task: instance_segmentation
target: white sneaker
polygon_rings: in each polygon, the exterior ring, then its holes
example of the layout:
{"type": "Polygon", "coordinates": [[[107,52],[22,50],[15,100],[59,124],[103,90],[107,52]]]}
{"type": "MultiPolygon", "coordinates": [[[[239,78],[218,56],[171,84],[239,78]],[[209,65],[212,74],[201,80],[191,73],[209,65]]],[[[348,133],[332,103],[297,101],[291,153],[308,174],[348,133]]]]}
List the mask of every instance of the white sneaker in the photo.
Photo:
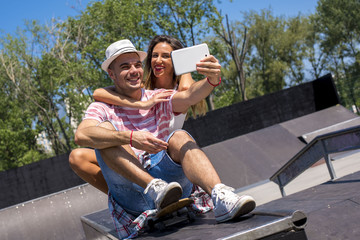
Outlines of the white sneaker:
{"type": "Polygon", "coordinates": [[[254,199],[250,196],[245,195],[239,196],[233,192],[234,189],[223,184],[217,184],[212,191],[212,199],[214,203],[214,209],[215,217],[217,222],[223,222],[237,218],[250,212],[255,208],[256,204],[254,199]]]}
{"type": "Polygon", "coordinates": [[[156,208],[161,209],[177,201],[181,198],[182,194],[182,189],[179,183],[175,182],[168,183],[160,179],[153,179],[147,186],[145,190],[144,189],[144,194],[148,193],[150,197],[154,200],[156,208]]]}

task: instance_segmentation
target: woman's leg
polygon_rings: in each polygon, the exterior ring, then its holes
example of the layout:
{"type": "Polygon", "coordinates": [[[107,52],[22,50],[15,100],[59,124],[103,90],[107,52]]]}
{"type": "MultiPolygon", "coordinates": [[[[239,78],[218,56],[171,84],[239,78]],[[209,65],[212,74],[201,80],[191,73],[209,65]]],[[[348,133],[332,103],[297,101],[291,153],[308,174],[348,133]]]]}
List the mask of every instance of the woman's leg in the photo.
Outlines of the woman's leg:
{"type": "Polygon", "coordinates": [[[85,181],[106,194],[108,193],[108,187],[101,170],[96,159],[95,151],[93,149],[83,148],[74,149],[70,154],[69,159],[70,166],[77,175],[85,181]]]}

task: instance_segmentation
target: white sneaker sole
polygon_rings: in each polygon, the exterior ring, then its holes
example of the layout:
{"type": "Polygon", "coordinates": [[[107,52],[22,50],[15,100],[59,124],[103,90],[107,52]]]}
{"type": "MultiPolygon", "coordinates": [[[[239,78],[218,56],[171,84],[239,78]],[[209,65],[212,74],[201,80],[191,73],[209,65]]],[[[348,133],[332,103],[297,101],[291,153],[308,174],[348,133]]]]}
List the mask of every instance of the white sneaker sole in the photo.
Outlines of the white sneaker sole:
{"type": "Polygon", "coordinates": [[[239,217],[249,213],[253,210],[255,209],[256,205],[255,201],[252,197],[248,196],[244,195],[246,196],[241,196],[237,205],[227,213],[222,215],[223,216],[216,217],[216,221],[220,223],[235,219],[239,217]]]}
{"type": "Polygon", "coordinates": [[[180,185],[176,182],[172,182],[168,184],[167,190],[161,198],[158,209],[162,209],[171,204],[178,201],[181,198],[182,194],[182,189],[180,185]]]}

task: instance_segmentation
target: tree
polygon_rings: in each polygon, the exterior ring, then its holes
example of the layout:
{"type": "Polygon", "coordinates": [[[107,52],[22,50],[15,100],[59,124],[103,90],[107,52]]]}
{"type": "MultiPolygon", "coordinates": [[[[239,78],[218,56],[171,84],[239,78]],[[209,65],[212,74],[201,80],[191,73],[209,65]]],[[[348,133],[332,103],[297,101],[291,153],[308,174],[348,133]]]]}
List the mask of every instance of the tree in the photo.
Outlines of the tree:
{"type": "MultiPolygon", "coordinates": [[[[4,66],[5,61],[0,61],[0,96],[1,100],[0,105],[0,171],[24,165],[41,159],[47,156],[37,144],[36,141],[36,137],[38,133],[37,129],[34,129],[32,120],[36,117],[36,112],[31,111],[29,107],[29,103],[25,97],[19,92],[19,88],[13,83],[9,77],[6,66],[4,66]]],[[[6,37],[10,41],[14,41],[12,45],[21,45],[21,44],[8,36],[6,37]]],[[[15,69],[21,73],[22,69],[16,69],[17,65],[15,64],[10,66],[15,69]]],[[[4,51],[2,51],[0,55],[0,59],[4,60],[4,51]]],[[[2,42],[6,41],[4,38],[2,42]]]]}
{"type": "Polygon", "coordinates": [[[151,0],[147,1],[137,0],[128,0],[122,1],[112,0],[96,1],[88,6],[78,19],[68,18],[67,28],[72,33],[70,39],[77,48],[78,54],[84,60],[89,62],[93,69],[100,69],[99,74],[87,85],[93,90],[96,88],[112,84],[111,80],[102,72],[100,67],[101,63],[104,59],[104,52],[109,43],[125,38],[130,39],[138,49],[146,50],[149,41],[157,34],[168,34],[178,38],[186,45],[192,45],[198,43],[205,33],[207,18],[211,17],[216,9],[212,4],[213,1],[206,0],[200,2],[184,0],[179,1],[171,0],[151,0]]]}
{"type": "Polygon", "coordinates": [[[243,37],[242,41],[241,43],[239,37],[236,37],[235,32],[235,27],[230,27],[228,17],[226,14],[226,29],[223,24],[220,25],[221,29],[215,27],[214,29],[218,36],[220,36],[225,43],[235,65],[237,74],[236,78],[237,80],[235,85],[237,90],[239,94],[241,94],[242,101],[247,101],[246,90],[246,80],[244,71],[244,67],[243,67],[246,55],[248,51],[248,45],[249,39],[247,33],[247,29],[248,28],[244,27],[244,31],[242,31],[239,35],[243,37]]]}
{"type": "MultiPolygon", "coordinates": [[[[177,38],[183,43],[185,47],[199,44],[209,32],[210,26],[215,25],[221,21],[221,18],[212,0],[190,1],[192,0],[156,0],[151,3],[154,8],[153,11],[157,13],[153,18],[158,33],[170,35],[177,38]]],[[[209,110],[213,109],[212,95],[206,98],[207,105],[209,110]]],[[[198,80],[203,77],[197,74],[193,74],[193,79],[198,80]]]]}
{"type": "Polygon", "coordinates": [[[249,88],[252,97],[254,97],[280,90],[287,86],[292,86],[301,83],[305,80],[304,63],[306,56],[306,39],[308,28],[308,22],[307,18],[300,15],[296,17],[286,19],[282,16],[278,17],[273,16],[271,10],[263,9],[261,13],[251,12],[246,15],[246,23],[249,27],[250,41],[249,43],[250,47],[249,73],[250,75],[249,88]]]}
{"type": "Polygon", "coordinates": [[[281,18],[273,16],[270,10],[262,10],[260,15],[252,11],[247,17],[248,25],[251,26],[249,31],[251,36],[250,46],[252,55],[250,60],[251,76],[251,85],[253,93],[253,96],[258,96],[280,90],[285,86],[286,64],[285,62],[281,61],[280,56],[281,42],[280,40],[283,35],[283,30],[286,22],[281,18]]]}
{"type": "Polygon", "coordinates": [[[317,30],[321,35],[320,45],[323,52],[325,52],[328,56],[329,62],[328,69],[334,72],[336,84],[339,90],[343,103],[348,106],[355,105],[358,109],[360,102],[360,85],[359,81],[360,75],[360,28],[359,24],[360,18],[359,14],[360,8],[360,2],[357,0],[350,0],[346,1],[338,0],[319,0],[318,2],[317,11],[314,17],[317,23],[317,30]]]}
{"type": "Polygon", "coordinates": [[[66,40],[66,31],[57,23],[49,27],[43,27],[34,22],[28,24],[28,29],[19,34],[17,38],[9,36],[7,40],[2,42],[3,47],[0,57],[0,61],[4,70],[6,81],[15,89],[11,97],[24,99],[27,104],[22,107],[37,115],[32,117],[31,122],[35,125],[38,132],[44,131],[51,142],[54,153],[59,154],[69,152],[74,145],[72,141],[73,135],[73,130],[70,123],[72,120],[65,115],[61,117],[61,111],[65,111],[66,105],[65,100],[70,98],[71,91],[67,91],[67,86],[71,85],[73,79],[78,73],[72,68],[77,62],[71,57],[75,55],[66,54],[71,52],[71,47],[66,40]]]}
{"type": "Polygon", "coordinates": [[[309,22],[307,30],[307,33],[305,37],[306,51],[307,60],[309,61],[311,68],[309,71],[312,77],[313,75],[314,79],[317,79],[324,75],[326,70],[326,65],[328,61],[326,53],[321,50],[320,45],[320,41],[321,37],[319,32],[317,30],[317,26],[318,24],[313,16],[309,16],[309,22]]]}
{"type": "Polygon", "coordinates": [[[287,68],[286,81],[288,82],[287,86],[293,86],[301,83],[305,80],[304,61],[307,56],[306,53],[307,46],[306,43],[306,37],[308,33],[309,25],[308,18],[298,15],[299,16],[289,18],[285,21],[285,25],[283,30],[283,34],[278,39],[280,42],[279,59],[286,64],[287,68]]]}
{"type": "Polygon", "coordinates": [[[205,35],[209,34],[209,26],[210,22],[218,21],[222,20],[217,18],[218,12],[212,0],[190,1],[192,0],[159,0],[153,2],[154,9],[157,14],[154,20],[158,31],[175,37],[182,41],[185,46],[190,46],[198,44],[200,40],[204,38],[205,35]]]}

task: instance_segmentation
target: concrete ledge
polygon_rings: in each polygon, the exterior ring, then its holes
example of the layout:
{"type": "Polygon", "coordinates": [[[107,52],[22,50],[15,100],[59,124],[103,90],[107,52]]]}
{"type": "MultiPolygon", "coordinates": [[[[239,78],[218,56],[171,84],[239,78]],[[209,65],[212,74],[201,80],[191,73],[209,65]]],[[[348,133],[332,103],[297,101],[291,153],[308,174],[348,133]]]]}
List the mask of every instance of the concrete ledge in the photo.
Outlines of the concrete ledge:
{"type": "Polygon", "coordinates": [[[303,135],[301,137],[304,142],[309,143],[318,136],[336,131],[345,129],[351,127],[359,126],[360,124],[360,117],[357,117],[346,121],[335,124],[331,126],[320,129],[317,130],[303,135]]]}
{"type": "Polygon", "coordinates": [[[108,209],[105,209],[98,212],[97,212],[84,216],[81,217],[81,220],[84,232],[87,240],[114,240],[118,239],[117,234],[114,228],[114,225],[112,220],[108,209]]]}
{"type": "MultiPolygon", "coordinates": [[[[291,195],[298,192],[317,186],[326,182],[330,180],[330,176],[327,169],[326,164],[323,163],[315,166],[308,169],[288,184],[285,188],[287,195],[291,195]]],[[[277,184],[269,180],[270,181],[263,181],[253,185],[251,188],[247,187],[237,189],[236,193],[239,195],[244,195],[244,194],[253,196],[257,202],[257,206],[260,206],[269,202],[282,198],[281,193],[277,184]]],[[[338,179],[343,177],[354,173],[360,171],[360,150],[355,150],[351,151],[337,155],[336,160],[337,161],[333,161],[333,165],[336,171],[338,179]]]]}
{"type": "MultiPolygon", "coordinates": [[[[243,217],[238,220],[220,224],[216,223],[213,211],[196,217],[195,221],[191,223],[170,227],[163,231],[142,232],[136,239],[151,239],[155,238],[170,239],[193,239],[191,236],[203,239],[243,239],[247,240],[260,239],[279,239],[284,235],[289,236],[294,234],[302,237],[296,239],[307,239],[304,231],[307,221],[307,217],[303,212],[295,210],[296,211],[268,212],[253,212],[253,214],[243,217]],[[300,234],[297,232],[303,232],[300,234]]],[[[107,225],[109,221],[110,216],[102,211],[81,217],[87,240],[101,239],[99,240],[117,239],[114,229],[109,229],[107,225]]]]}

